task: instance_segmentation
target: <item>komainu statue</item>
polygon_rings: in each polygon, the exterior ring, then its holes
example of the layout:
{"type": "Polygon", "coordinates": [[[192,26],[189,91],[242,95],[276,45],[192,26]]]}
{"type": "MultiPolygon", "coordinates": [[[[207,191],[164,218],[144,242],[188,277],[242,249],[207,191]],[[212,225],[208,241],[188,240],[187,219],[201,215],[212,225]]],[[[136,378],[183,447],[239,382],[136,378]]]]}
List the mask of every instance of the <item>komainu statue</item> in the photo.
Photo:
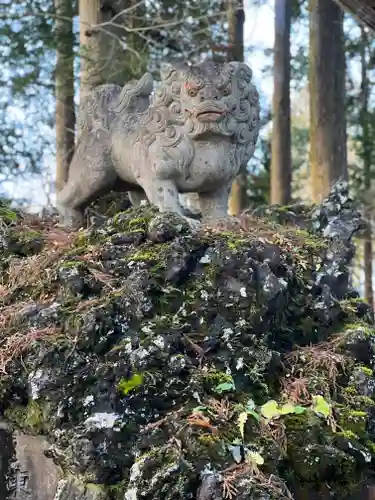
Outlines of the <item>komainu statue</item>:
{"type": "MultiPolygon", "coordinates": [[[[72,227],[82,226],[84,210],[89,203],[109,190],[128,191],[133,204],[137,205],[144,199],[154,205],[162,212],[171,211],[186,217],[179,201],[179,193],[197,193],[203,218],[217,219],[227,216],[227,203],[231,184],[242,165],[247,164],[254,151],[259,129],[259,95],[252,81],[252,71],[245,63],[236,62],[219,64],[209,61],[194,66],[186,64],[175,65],[165,64],[161,70],[161,82],[153,94],[153,79],[147,72],[139,81],[130,82],[123,87],[111,84],[99,86],[82,102],[80,113],[79,132],[75,154],[70,166],[68,182],[56,199],[63,224],[72,227]]],[[[189,219],[192,224],[197,222],[189,219]]]]}

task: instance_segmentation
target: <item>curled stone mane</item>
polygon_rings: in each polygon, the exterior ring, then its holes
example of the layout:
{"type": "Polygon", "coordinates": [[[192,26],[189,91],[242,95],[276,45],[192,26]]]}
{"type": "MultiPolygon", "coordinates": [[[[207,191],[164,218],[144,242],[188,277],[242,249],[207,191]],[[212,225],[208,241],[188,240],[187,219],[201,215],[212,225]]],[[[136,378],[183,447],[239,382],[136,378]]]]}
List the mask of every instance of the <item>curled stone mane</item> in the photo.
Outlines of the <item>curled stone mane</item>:
{"type": "MultiPolygon", "coordinates": [[[[192,142],[185,132],[183,125],[187,122],[183,114],[180,101],[181,83],[177,69],[168,67],[168,69],[161,70],[161,83],[155,90],[155,92],[150,101],[150,106],[140,120],[139,134],[135,141],[145,149],[147,149],[157,140],[165,154],[165,158],[177,162],[182,170],[187,168],[194,156],[194,146],[192,142]]],[[[165,162],[161,159],[162,164],[165,162]]]]}
{"type": "Polygon", "coordinates": [[[161,70],[161,82],[152,99],[147,120],[145,124],[149,133],[148,138],[149,144],[155,140],[157,134],[161,139],[162,143],[168,146],[176,146],[182,139],[182,129],[190,139],[194,139],[209,131],[225,136],[232,136],[233,147],[233,159],[239,167],[247,163],[253,154],[259,131],[259,116],[260,112],[259,97],[256,87],[252,84],[252,71],[247,65],[236,62],[232,62],[220,65],[208,61],[196,66],[189,66],[185,64],[175,66],[165,65],[161,70]],[[184,116],[181,101],[181,92],[182,86],[192,74],[195,80],[211,73],[218,88],[225,87],[228,83],[232,84],[232,92],[228,99],[230,111],[224,120],[214,125],[199,122],[184,116]]]}
{"type": "Polygon", "coordinates": [[[180,97],[182,81],[179,77],[178,67],[173,67],[165,65],[161,70],[161,84],[156,88],[155,93],[151,102],[151,108],[161,108],[168,109],[169,124],[184,125],[186,120],[181,107],[180,97]]]}
{"type": "Polygon", "coordinates": [[[252,81],[252,71],[246,65],[235,63],[228,63],[229,72],[236,83],[236,88],[239,98],[236,106],[229,116],[227,125],[229,130],[235,130],[234,143],[237,147],[235,153],[236,160],[239,165],[247,164],[254,152],[259,132],[260,110],[258,91],[252,81]]]}
{"type": "Polygon", "coordinates": [[[125,113],[140,112],[147,108],[149,96],[152,91],[153,85],[153,80],[151,74],[146,73],[138,80],[132,80],[126,83],[124,87],[114,84],[104,84],[97,87],[88,95],[80,103],[78,119],[78,136],[83,131],[102,130],[109,131],[114,119],[118,116],[125,113]]]}

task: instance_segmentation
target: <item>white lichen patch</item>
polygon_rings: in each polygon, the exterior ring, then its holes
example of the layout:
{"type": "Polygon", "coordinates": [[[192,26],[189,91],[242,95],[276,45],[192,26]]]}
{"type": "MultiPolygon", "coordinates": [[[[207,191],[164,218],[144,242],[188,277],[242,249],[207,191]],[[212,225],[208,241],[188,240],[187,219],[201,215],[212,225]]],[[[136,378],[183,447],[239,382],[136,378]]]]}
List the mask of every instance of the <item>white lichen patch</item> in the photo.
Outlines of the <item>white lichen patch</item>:
{"type": "Polygon", "coordinates": [[[163,350],[165,347],[165,341],[162,335],[158,335],[154,340],[153,338],[153,344],[157,346],[160,350],[163,350]]]}
{"type": "Polygon", "coordinates": [[[232,329],[230,328],[225,328],[223,331],[222,339],[226,342],[228,342],[230,338],[233,334],[234,333],[232,329]]]}
{"type": "Polygon", "coordinates": [[[241,357],[237,359],[236,365],[236,369],[238,370],[242,370],[244,366],[244,359],[241,357]]]}
{"type": "Polygon", "coordinates": [[[122,417],[115,413],[109,413],[104,412],[100,413],[98,412],[91,416],[86,419],[84,423],[88,428],[93,429],[114,429],[115,424],[118,419],[122,417]]]}
{"type": "Polygon", "coordinates": [[[44,384],[48,379],[48,375],[42,370],[38,368],[35,372],[31,372],[28,377],[29,388],[29,392],[32,400],[38,400],[40,391],[44,384]]]}
{"type": "Polygon", "coordinates": [[[141,475],[141,465],[143,465],[144,461],[144,459],[138,459],[133,465],[130,470],[129,486],[130,485],[132,486],[131,487],[127,489],[125,493],[124,500],[137,500],[138,496],[137,497],[138,488],[137,488],[133,486],[141,475]]]}
{"type": "Polygon", "coordinates": [[[54,496],[53,500],[62,500],[62,495],[64,492],[65,488],[68,483],[68,481],[64,479],[63,479],[58,482],[55,495],[54,496]]]}
{"type": "Polygon", "coordinates": [[[83,405],[84,407],[93,406],[94,404],[94,396],[92,395],[88,395],[83,401],[83,405]]]}
{"type": "Polygon", "coordinates": [[[201,258],[199,262],[203,264],[207,264],[211,263],[211,259],[210,254],[209,256],[206,252],[206,254],[204,254],[201,258]]]}

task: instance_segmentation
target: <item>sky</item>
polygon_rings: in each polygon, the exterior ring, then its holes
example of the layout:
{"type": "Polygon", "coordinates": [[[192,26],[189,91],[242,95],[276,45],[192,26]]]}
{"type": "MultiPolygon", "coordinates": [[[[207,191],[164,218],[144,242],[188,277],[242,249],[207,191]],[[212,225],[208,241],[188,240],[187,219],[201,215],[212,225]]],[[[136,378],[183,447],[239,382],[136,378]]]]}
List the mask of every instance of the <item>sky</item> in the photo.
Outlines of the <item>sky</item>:
{"type": "Polygon", "coordinates": [[[245,49],[249,47],[257,47],[254,51],[246,52],[246,62],[250,65],[253,70],[255,83],[260,87],[262,92],[267,99],[271,100],[273,85],[272,76],[266,77],[262,76],[262,69],[265,63],[265,57],[263,51],[266,49],[273,48],[274,42],[274,0],[271,1],[266,5],[259,7],[254,7],[251,0],[245,0],[244,4],[245,8],[245,18],[244,41],[245,49]]]}

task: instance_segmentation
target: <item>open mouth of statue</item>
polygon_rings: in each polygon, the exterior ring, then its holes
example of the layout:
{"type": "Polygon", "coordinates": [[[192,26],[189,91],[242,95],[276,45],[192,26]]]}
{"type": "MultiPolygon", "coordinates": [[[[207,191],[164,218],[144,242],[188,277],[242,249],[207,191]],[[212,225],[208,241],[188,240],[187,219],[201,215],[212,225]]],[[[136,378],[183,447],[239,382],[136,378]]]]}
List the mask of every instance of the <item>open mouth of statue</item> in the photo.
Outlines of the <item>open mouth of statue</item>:
{"type": "Polygon", "coordinates": [[[200,121],[207,122],[211,122],[218,121],[223,115],[223,111],[222,111],[215,109],[207,109],[197,113],[196,116],[200,121]]]}

